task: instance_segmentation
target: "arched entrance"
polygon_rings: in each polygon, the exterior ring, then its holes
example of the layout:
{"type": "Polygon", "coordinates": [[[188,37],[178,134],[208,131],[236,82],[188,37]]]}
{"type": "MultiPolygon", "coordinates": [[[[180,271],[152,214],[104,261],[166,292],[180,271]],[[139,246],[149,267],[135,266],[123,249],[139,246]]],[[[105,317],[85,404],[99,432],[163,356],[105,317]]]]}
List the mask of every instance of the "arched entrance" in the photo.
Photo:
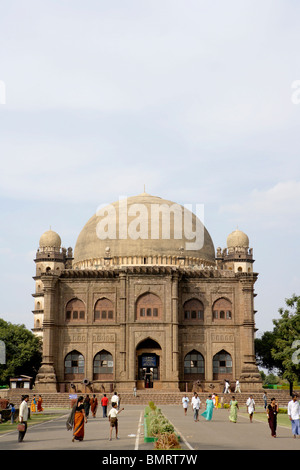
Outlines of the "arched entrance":
{"type": "Polygon", "coordinates": [[[155,341],[150,338],[148,338],[143,341],[139,343],[136,349],[136,366],[137,374],[136,378],[137,382],[137,389],[153,388],[160,380],[161,354],[161,348],[159,344],[155,341]]]}

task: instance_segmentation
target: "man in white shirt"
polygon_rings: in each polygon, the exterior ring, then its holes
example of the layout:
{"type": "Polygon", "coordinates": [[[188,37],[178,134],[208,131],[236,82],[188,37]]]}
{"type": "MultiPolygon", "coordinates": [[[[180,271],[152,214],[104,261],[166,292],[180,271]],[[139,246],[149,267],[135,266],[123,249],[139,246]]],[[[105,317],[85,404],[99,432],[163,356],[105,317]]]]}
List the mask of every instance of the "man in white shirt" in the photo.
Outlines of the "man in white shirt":
{"type": "Polygon", "coordinates": [[[253,414],[255,410],[255,402],[252,395],[251,394],[247,400],[246,405],[247,407],[250,420],[250,421],[252,424],[253,414]]]}
{"type": "Polygon", "coordinates": [[[115,391],[111,399],[111,403],[113,406],[113,403],[117,403],[116,404],[118,408],[119,402],[119,400],[118,395],[115,391]]]}
{"type": "Polygon", "coordinates": [[[296,439],[296,435],[300,435],[300,404],[298,400],[297,401],[297,396],[298,395],[294,394],[292,395],[292,399],[288,404],[288,415],[292,425],[292,432],[294,436],[296,439]]]}
{"type": "Polygon", "coordinates": [[[192,400],[192,406],[194,413],[194,421],[199,421],[199,412],[201,404],[200,398],[199,397],[197,393],[195,392],[193,397],[192,400]]]}
{"type": "Polygon", "coordinates": [[[19,408],[19,422],[25,425],[25,427],[23,431],[20,431],[19,429],[18,442],[22,442],[24,438],[25,434],[27,430],[28,410],[28,405],[27,403],[29,399],[29,395],[25,395],[19,408]]]}
{"type": "Polygon", "coordinates": [[[182,403],[184,411],[184,414],[187,415],[187,411],[189,400],[189,399],[185,394],[184,397],[182,399],[182,403]]]}
{"type": "Polygon", "coordinates": [[[237,392],[241,393],[240,385],[239,380],[236,380],[235,393],[237,393],[237,392]]]}

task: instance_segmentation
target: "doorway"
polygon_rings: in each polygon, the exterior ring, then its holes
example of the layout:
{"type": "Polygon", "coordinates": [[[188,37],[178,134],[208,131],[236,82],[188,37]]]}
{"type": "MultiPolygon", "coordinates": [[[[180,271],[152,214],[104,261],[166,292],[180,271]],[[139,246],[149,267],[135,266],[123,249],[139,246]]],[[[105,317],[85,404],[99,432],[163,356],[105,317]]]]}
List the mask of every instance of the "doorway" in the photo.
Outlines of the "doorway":
{"type": "Polygon", "coordinates": [[[161,349],[159,344],[153,340],[149,338],[139,344],[136,350],[137,364],[137,383],[139,389],[146,389],[155,387],[155,384],[160,381],[160,371],[161,349]]]}

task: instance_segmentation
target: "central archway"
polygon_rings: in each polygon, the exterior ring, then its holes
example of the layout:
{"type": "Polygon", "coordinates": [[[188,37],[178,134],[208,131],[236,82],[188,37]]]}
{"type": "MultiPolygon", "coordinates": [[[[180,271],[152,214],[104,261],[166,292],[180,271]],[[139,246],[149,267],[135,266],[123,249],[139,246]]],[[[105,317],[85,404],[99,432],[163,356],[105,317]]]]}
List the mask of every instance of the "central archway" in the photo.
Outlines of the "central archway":
{"type": "Polygon", "coordinates": [[[153,388],[160,380],[161,354],[161,348],[159,344],[149,337],[139,343],[136,349],[136,380],[138,389],[153,388]]]}

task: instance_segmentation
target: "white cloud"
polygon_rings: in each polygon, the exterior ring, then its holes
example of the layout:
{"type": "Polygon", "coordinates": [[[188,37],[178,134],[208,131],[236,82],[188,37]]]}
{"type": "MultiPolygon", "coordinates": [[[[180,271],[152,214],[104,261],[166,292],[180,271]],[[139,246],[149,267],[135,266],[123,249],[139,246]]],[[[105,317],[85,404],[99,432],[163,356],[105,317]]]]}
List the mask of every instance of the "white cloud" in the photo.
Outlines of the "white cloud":
{"type": "Polygon", "coordinates": [[[276,183],[272,188],[261,190],[255,189],[242,201],[234,204],[222,205],[220,209],[221,213],[227,213],[241,221],[251,221],[252,225],[259,224],[259,228],[276,229],[283,229],[287,231],[300,231],[299,225],[300,209],[300,181],[294,180],[276,183]]]}

